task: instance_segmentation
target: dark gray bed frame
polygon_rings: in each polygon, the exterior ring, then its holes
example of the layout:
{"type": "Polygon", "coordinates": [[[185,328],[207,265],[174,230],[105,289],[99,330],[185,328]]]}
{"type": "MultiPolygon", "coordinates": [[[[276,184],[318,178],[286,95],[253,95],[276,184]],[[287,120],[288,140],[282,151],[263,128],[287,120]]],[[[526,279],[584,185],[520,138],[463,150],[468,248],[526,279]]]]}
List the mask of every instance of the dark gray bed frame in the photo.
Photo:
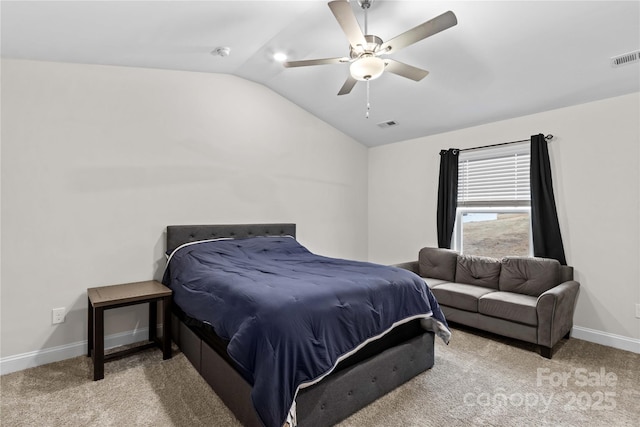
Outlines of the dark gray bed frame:
{"type": "MultiPolygon", "coordinates": [[[[296,399],[298,425],[302,427],[323,427],[333,425],[422,372],[432,367],[434,363],[434,333],[427,331],[397,345],[389,348],[355,365],[331,374],[315,385],[300,390],[296,399]]],[[[243,425],[249,427],[259,427],[263,425],[254,410],[250,398],[251,386],[228,362],[205,342],[204,337],[197,328],[192,328],[174,315],[172,326],[173,339],[188,359],[243,425]]],[[[167,227],[167,250],[171,251],[182,244],[194,241],[226,237],[240,238],[255,236],[272,236],[289,235],[295,237],[296,224],[240,224],[236,225],[180,225],[167,227]]]]}

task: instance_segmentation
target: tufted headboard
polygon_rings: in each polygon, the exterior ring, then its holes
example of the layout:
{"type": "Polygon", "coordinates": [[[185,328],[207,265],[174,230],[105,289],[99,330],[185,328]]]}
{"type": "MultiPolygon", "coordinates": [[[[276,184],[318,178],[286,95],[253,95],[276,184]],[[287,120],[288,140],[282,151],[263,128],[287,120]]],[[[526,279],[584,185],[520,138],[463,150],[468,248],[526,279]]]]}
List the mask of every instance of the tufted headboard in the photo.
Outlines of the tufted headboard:
{"type": "Polygon", "coordinates": [[[218,225],[175,225],[167,226],[166,246],[169,253],[181,245],[187,243],[195,241],[228,237],[239,238],[258,236],[280,236],[287,235],[295,237],[296,229],[296,224],[283,223],[281,224],[240,224],[218,225]]]}

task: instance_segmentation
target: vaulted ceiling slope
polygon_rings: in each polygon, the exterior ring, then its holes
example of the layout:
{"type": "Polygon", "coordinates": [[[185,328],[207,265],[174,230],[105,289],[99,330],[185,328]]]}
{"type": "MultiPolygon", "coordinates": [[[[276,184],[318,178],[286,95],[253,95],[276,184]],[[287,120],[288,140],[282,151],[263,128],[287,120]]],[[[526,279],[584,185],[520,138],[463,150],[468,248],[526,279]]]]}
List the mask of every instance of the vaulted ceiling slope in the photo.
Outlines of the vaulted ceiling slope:
{"type": "MultiPolygon", "coordinates": [[[[449,10],[454,11],[459,24],[395,53],[392,58],[427,70],[431,73],[418,83],[387,72],[370,83],[370,117],[366,119],[366,84],[360,82],[349,95],[336,96],[348,74],[348,63],[286,69],[272,57],[275,52],[284,52],[293,60],[348,56],[348,41],[325,1],[235,1],[1,1],[1,47],[2,57],[91,64],[98,64],[232,74],[263,84],[367,146],[375,146],[640,91],[640,66],[638,62],[612,68],[611,57],[640,49],[640,1],[374,1],[368,15],[368,32],[386,40],[449,10]],[[226,46],[232,49],[227,57],[210,55],[213,49],[226,46]],[[382,128],[377,123],[395,120],[398,126],[382,128]]],[[[356,0],[350,3],[363,28],[363,12],[356,0]]]]}

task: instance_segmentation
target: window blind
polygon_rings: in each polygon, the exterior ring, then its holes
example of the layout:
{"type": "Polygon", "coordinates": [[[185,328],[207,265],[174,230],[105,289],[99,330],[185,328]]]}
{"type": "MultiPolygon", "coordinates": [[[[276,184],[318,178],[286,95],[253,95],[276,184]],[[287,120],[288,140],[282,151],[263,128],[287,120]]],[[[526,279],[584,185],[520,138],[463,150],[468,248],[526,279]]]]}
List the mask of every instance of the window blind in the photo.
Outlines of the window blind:
{"type": "Polygon", "coordinates": [[[518,147],[508,147],[507,150],[494,149],[489,152],[479,153],[461,153],[459,161],[458,184],[458,207],[499,206],[530,206],[530,151],[529,143],[518,147]]]}

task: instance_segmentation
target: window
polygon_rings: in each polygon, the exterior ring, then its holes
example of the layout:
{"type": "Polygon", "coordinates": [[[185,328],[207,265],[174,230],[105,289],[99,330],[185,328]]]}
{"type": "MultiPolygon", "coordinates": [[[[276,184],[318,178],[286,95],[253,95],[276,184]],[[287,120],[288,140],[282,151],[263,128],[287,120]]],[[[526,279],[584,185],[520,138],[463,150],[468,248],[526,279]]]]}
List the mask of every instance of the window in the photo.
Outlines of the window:
{"type": "Polygon", "coordinates": [[[460,152],[458,182],[458,204],[453,245],[455,249],[464,254],[487,256],[499,258],[506,256],[531,256],[532,250],[530,211],[530,188],[529,179],[530,157],[530,144],[525,143],[484,149],[460,152]]]}

